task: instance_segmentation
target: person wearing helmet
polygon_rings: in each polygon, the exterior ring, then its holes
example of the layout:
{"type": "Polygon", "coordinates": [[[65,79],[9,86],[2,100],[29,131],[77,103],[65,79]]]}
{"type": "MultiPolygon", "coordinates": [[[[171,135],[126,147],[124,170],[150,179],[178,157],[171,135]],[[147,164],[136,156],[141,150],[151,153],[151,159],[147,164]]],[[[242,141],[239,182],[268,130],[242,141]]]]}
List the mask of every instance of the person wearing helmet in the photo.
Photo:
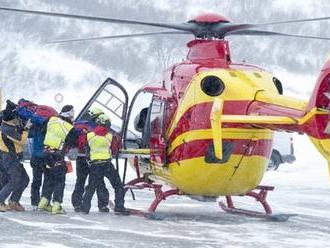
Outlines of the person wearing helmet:
{"type": "MultiPolygon", "coordinates": [[[[75,128],[79,131],[78,148],[78,155],[76,161],[76,181],[74,190],[71,196],[71,201],[75,211],[80,213],[82,205],[82,197],[84,193],[86,180],[89,174],[89,167],[87,159],[86,149],[87,139],[87,132],[92,132],[96,126],[95,122],[98,116],[104,114],[102,109],[95,107],[88,110],[88,120],[79,120],[74,123],[75,128]]],[[[105,186],[104,179],[98,186],[96,190],[98,202],[98,207],[100,212],[109,212],[109,208],[107,207],[109,200],[109,192],[105,186]]]]}
{"type": "Polygon", "coordinates": [[[53,205],[51,208],[51,214],[63,214],[64,211],[61,205],[63,198],[67,168],[64,159],[65,152],[67,148],[75,146],[78,138],[78,133],[73,126],[74,114],[74,110],[72,105],[65,105],[62,109],[58,117],[54,116],[49,119],[47,123],[46,136],[45,134],[44,145],[45,159],[47,165],[44,174],[45,179],[42,189],[42,196],[38,205],[38,209],[48,211],[51,199],[53,199],[53,205]]]}
{"type": "Polygon", "coordinates": [[[104,114],[103,110],[97,107],[92,107],[94,108],[89,109],[87,113],[88,113],[88,115],[89,119],[93,121],[94,122],[96,121],[94,120],[98,119],[96,118],[102,114],[104,114]]]}
{"type": "Polygon", "coordinates": [[[90,164],[90,171],[88,183],[84,195],[83,194],[82,212],[88,214],[90,210],[91,206],[91,201],[95,191],[99,185],[102,181],[104,177],[108,178],[115,192],[115,206],[114,211],[120,213],[124,214],[128,214],[127,210],[124,206],[124,189],[118,171],[113,167],[115,166],[111,163],[112,153],[111,148],[112,138],[112,134],[108,131],[110,131],[111,122],[109,117],[105,114],[101,114],[96,120],[97,127],[95,128],[93,132],[89,132],[87,136],[90,164]]]}

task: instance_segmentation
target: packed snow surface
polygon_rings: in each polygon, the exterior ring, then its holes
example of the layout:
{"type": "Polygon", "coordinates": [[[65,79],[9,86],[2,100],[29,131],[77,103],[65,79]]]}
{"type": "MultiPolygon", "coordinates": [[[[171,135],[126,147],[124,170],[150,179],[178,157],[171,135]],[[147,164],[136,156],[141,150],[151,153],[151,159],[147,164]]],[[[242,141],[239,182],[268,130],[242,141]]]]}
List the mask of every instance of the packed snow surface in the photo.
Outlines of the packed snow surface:
{"type": "MultiPolygon", "coordinates": [[[[75,213],[70,203],[70,196],[74,186],[75,177],[74,173],[69,174],[67,178],[64,207],[68,211],[66,215],[53,216],[48,214],[32,211],[29,205],[29,188],[25,191],[21,203],[26,206],[27,211],[22,213],[12,212],[0,213],[0,226],[1,230],[0,247],[80,247],[224,247],[327,247],[330,230],[330,184],[326,164],[305,137],[298,135],[295,139],[297,144],[296,149],[297,160],[293,165],[282,164],[278,171],[271,171],[267,172],[262,184],[275,186],[275,191],[269,193],[269,202],[272,206],[275,214],[281,213],[298,214],[285,222],[274,222],[248,217],[230,215],[220,210],[215,202],[199,202],[186,197],[171,197],[160,205],[157,214],[163,220],[151,220],[135,216],[118,216],[112,213],[104,214],[97,211],[95,197],[90,215],[75,213]]],[[[153,198],[153,192],[136,192],[137,201],[132,201],[130,193],[126,197],[126,205],[133,208],[147,209],[153,198]]],[[[256,202],[238,196],[236,200],[238,206],[253,209],[260,209],[256,202]]],[[[30,171],[28,163],[25,167],[30,171]]]]}

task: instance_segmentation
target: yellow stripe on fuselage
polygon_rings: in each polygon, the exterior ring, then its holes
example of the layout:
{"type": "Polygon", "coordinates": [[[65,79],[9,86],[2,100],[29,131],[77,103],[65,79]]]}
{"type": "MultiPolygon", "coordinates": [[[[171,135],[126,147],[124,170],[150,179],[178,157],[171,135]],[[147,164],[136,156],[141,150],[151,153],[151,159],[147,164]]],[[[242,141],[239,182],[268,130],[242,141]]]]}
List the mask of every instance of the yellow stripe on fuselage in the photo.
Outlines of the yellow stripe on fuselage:
{"type": "Polygon", "coordinates": [[[290,97],[276,94],[277,95],[272,94],[269,92],[263,91],[259,91],[256,95],[255,100],[262,102],[268,103],[281,106],[284,107],[302,111],[303,112],[305,111],[307,106],[307,102],[303,100],[290,97]]]}
{"type": "Polygon", "coordinates": [[[275,94],[277,92],[275,87],[273,84],[269,85],[264,81],[271,81],[272,77],[270,73],[264,72],[258,72],[264,84],[260,84],[260,79],[255,76],[252,71],[245,71],[227,70],[221,69],[219,70],[215,70],[203,72],[196,74],[192,80],[187,88],[185,93],[179,104],[179,106],[168,131],[167,135],[171,134],[175,128],[177,123],[185,112],[190,108],[196,105],[203,103],[213,102],[215,98],[205,94],[201,89],[200,84],[203,78],[207,76],[213,75],[218,77],[224,82],[225,86],[225,90],[219,97],[224,100],[236,101],[249,100],[254,100],[256,92],[259,90],[269,90],[275,94]],[[236,76],[232,76],[234,72],[236,76]]]}
{"type": "Polygon", "coordinates": [[[185,112],[192,107],[199,104],[213,102],[215,97],[206,95],[201,89],[200,85],[203,78],[210,75],[219,77],[225,83],[225,89],[222,94],[218,97],[225,101],[251,101],[255,100],[271,104],[275,104],[280,106],[287,107],[301,111],[305,110],[307,104],[306,101],[294,98],[279,95],[277,90],[272,80],[273,79],[273,75],[265,71],[248,71],[230,70],[220,69],[209,71],[201,72],[195,75],[186,90],[184,95],[179,103],[179,106],[171,123],[170,127],[167,131],[167,137],[169,137],[175,128],[178,122],[185,112]]]}

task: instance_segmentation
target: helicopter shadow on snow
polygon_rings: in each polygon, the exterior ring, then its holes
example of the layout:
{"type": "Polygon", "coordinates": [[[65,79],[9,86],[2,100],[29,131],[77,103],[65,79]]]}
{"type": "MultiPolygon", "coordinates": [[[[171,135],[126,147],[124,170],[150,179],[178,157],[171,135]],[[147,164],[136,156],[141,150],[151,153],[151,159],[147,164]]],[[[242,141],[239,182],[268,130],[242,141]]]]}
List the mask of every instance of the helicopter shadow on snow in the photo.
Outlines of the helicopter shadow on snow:
{"type": "Polygon", "coordinates": [[[263,218],[257,218],[246,216],[230,214],[223,212],[220,210],[210,211],[203,213],[199,211],[184,211],[187,210],[183,208],[178,211],[177,210],[173,211],[159,210],[152,215],[148,220],[153,221],[161,221],[178,223],[182,222],[184,223],[191,222],[195,223],[197,222],[205,224],[230,225],[245,224],[262,222],[267,221],[271,221],[263,218]]]}

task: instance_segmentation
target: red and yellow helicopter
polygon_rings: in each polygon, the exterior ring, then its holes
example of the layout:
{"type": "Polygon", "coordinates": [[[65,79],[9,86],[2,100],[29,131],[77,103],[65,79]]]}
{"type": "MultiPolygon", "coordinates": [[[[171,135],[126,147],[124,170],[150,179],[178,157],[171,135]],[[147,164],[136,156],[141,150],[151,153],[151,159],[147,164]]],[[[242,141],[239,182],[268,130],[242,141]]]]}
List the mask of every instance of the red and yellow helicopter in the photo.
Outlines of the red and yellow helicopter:
{"type": "Polygon", "coordinates": [[[186,195],[201,199],[215,199],[220,196],[226,196],[226,204],[220,203],[221,208],[228,212],[259,216],[269,216],[273,212],[266,200],[267,192],[274,187],[259,185],[264,175],[271,152],[274,131],[295,132],[308,135],[313,143],[330,165],[330,60],[326,62],[322,69],[310,99],[306,101],[282,95],[283,91],[281,83],[274,75],[264,69],[244,63],[236,63],[231,60],[229,44],[225,37],[232,35],[277,36],[330,40],[330,38],[288,34],[263,30],[261,28],[284,24],[299,23],[326,20],[330,17],[304,19],[255,24],[237,24],[220,15],[212,14],[200,15],[184,24],[170,24],[108,18],[0,7],[0,10],[31,14],[113,23],[139,25],[166,28],[167,31],[54,41],[54,43],[161,35],[195,35],[194,39],[187,44],[189,51],[185,61],[175,64],[166,70],[159,84],[145,86],[136,93],[129,105],[128,97],[125,88],[110,78],[99,88],[76,119],[83,119],[88,109],[95,105],[101,106],[109,111],[118,129],[117,146],[121,148],[117,155],[126,158],[124,177],[126,172],[127,158],[130,157],[137,174],[137,178],[125,184],[127,189],[154,189],[155,199],[148,210],[153,213],[161,201],[172,195],[186,195]],[[235,208],[231,196],[251,196],[262,204],[265,213],[257,212],[235,208]],[[130,126],[142,133],[141,138],[130,134],[130,126]],[[170,186],[170,190],[161,190],[165,184],[170,186]],[[149,101],[145,100],[144,94],[150,95],[149,101]]]}

